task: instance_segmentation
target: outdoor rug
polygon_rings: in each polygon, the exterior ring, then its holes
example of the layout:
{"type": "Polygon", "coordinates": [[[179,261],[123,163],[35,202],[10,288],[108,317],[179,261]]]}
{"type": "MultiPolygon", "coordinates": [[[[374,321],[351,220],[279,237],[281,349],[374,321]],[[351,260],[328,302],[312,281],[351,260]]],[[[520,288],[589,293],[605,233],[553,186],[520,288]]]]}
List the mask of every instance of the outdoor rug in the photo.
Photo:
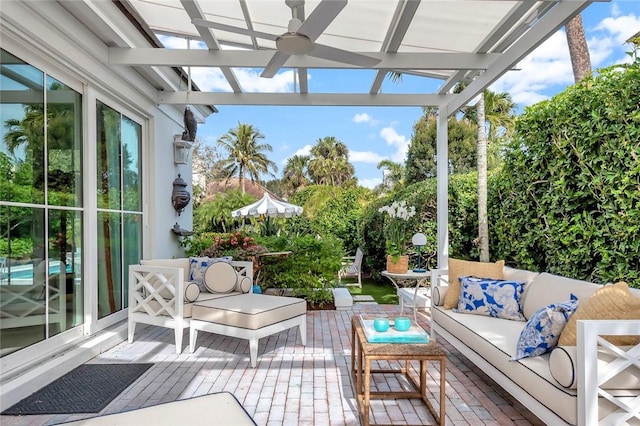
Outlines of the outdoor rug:
{"type": "Polygon", "coordinates": [[[129,364],[83,364],[4,411],[3,415],[70,414],[75,413],[98,413],[154,364],[148,363],[131,363],[129,364]]]}

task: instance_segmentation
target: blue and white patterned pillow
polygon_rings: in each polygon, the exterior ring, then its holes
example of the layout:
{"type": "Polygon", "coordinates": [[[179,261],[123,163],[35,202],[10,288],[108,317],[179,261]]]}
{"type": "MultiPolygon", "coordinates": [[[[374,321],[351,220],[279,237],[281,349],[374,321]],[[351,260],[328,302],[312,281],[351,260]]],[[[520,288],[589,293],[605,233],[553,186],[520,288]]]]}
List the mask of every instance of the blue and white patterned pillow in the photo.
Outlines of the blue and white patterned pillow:
{"type": "Polygon", "coordinates": [[[571,294],[571,299],[567,301],[548,305],[535,312],[528,321],[521,333],[518,341],[516,355],[510,360],[518,360],[527,357],[538,356],[550,351],[557,345],[560,335],[570,317],[577,308],[578,304],[578,298],[573,294],[571,294]]]}
{"type": "Polygon", "coordinates": [[[205,272],[209,265],[221,261],[229,263],[233,260],[231,256],[226,256],[218,258],[200,257],[190,257],[190,266],[189,281],[195,282],[198,286],[202,292],[208,292],[204,282],[204,276],[205,272]]]}
{"type": "Polygon", "coordinates": [[[461,285],[461,290],[459,299],[457,312],[466,313],[501,318],[512,320],[524,321],[525,319],[522,313],[522,307],[520,301],[524,288],[524,284],[520,282],[485,278],[480,278],[471,276],[459,277],[461,285]]]}

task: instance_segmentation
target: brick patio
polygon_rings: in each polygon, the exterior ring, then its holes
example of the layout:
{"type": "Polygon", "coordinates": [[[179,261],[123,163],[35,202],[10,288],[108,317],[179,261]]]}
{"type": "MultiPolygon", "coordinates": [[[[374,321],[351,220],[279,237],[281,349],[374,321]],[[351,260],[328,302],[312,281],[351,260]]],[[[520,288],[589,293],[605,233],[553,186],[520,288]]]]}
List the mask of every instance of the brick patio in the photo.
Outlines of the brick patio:
{"type": "MultiPolygon", "coordinates": [[[[400,312],[397,305],[356,304],[351,311],[309,311],[308,316],[308,340],[306,348],[300,344],[297,328],[260,340],[257,369],[249,366],[248,341],[201,332],[195,354],[188,352],[188,331],[185,332],[185,344],[181,355],[175,355],[172,330],[154,327],[138,330],[134,344],[122,343],[91,361],[99,363],[136,362],[156,363],[141,378],[112,402],[102,414],[124,411],[159,403],[222,391],[232,392],[259,425],[358,425],[359,421],[350,372],[350,316],[365,313],[394,316],[400,312]]],[[[446,423],[453,425],[542,425],[540,421],[444,341],[441,341],[449,353],[447,363],[446,423]]],[[[435,424],[423,403],[417,400],[372,401],[372,422],[390,424],[435,424]]],[[[0,423],[5,426],[24,425],[50,425],[96,415],[0,416],[0,423]]],[[[377,375],[373,382],[378,391],[406,385],[394,375],[377,375]]],[[[438,371],[429,363],[429,389],[437,390],[438,371]]],[[[419,313],[419,323],[428,330],[429,316],[419,313]]],[[[437,397],[431,401],[437,407],[437,397]]],[[[215,425],[215,413],[210,414],[215,425]]]]}

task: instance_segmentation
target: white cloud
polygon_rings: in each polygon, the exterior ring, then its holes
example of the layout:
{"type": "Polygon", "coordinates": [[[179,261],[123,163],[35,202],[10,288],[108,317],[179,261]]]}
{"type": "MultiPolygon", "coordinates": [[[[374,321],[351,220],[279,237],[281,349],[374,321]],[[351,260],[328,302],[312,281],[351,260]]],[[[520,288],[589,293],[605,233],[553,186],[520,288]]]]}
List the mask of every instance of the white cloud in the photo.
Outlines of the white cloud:
{"type": "Polygon", "coordinates": [[[380,178],[373,178],[369,179],[359,179],[358,183],[361,186],[372,189],[382,183],[382,179],[380,178]]]}
{"type": "Polygon", "coordinates": [[[312,147],[313,146],[308,144],[303,147],[299,149],[291,155],[293,156],[298,155],[305,156],[310,155],[310,151],[312,147]]]}
{"type": "Polygon", "coordinates": [[[349,162],[359,162],[364,163],[377,164],[386,158],[374,152],[368,151],[349,151],[349,162]]]}
{"type": "MultiPolygon", "coordinates": [[[[253,69],[236,69],[235,74],[238,81],[243,90],[248,92],[265,93],[281,93],[292,92],[293,88],[293,71],[287,71],[277,74],[272,78],[264,78],[260,77],[260,71],[253,69]]],[[[230,92],[231,88],[221,71],[217,68],[194,67],[191,71],[193,80],[197,82],[199,88],[205,91],[219,91],[230,92]]]]}
{"type": "Polygon", "coordinates": [[[372,118],[369,114],[365,113],[358,113],[352,118],[355,123],[369,122],[373,119],[372,118]]]}
{"type": "MultiPolygon", "coordinates": [[[[491,90],[498,92],[507,92],[511,94],[513,101],[522,106],[530,105],[550,97],[549,93],[555,93],[567,86],[574,84],[574,80],[566,37],[564,30],[559,30],[517,65],[515,70],[507,73],[491,86],[491,90]]],[[[635,33],[640,26],[640,17],[633,14],[621,15],[619,9],[614,5],[612,12],[613,16],[605,18],[593,28],[585,28],[591,61],[594,69],[629,60],[628,56],[623,53],[626,40],[635,33]]]]}
{"type": "Polygon", "coordinates": [[[405,136],[398,134],[396,130],[392,127],[384,127],[380,132],[380,136],[385,140],[388,145],[393,146],[396,150],[391,156],[391,160],[395,162],[399,162],[403,163],[406,159],[406,155],[408,151],[409,141],[405,136]]]}
{"type": "Polygon", "coordinates": [[[372,127],[374,127],[380,124],[380,121],[375,119],[370,115],[367,113],[356,113],[352,120],[353,122],[358,123],[367,123],[372,127]]]}

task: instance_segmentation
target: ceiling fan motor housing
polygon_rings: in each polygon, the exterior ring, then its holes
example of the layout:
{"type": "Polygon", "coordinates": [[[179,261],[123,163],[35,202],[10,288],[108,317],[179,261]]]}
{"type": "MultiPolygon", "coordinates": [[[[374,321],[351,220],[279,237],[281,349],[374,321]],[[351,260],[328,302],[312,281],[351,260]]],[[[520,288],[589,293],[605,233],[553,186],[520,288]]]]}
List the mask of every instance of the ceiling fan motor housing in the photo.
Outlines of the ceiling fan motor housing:
{"type": "Polygon", "coordinates": [[[288,32],[277,38],[276,42],[276,46],[278,50],[291,55],[303,55],[312,51],[314,47],[314,43],[305,35],[297,32],[302,23],[299,19],[294,18],[289,21],[288,32]]]}

